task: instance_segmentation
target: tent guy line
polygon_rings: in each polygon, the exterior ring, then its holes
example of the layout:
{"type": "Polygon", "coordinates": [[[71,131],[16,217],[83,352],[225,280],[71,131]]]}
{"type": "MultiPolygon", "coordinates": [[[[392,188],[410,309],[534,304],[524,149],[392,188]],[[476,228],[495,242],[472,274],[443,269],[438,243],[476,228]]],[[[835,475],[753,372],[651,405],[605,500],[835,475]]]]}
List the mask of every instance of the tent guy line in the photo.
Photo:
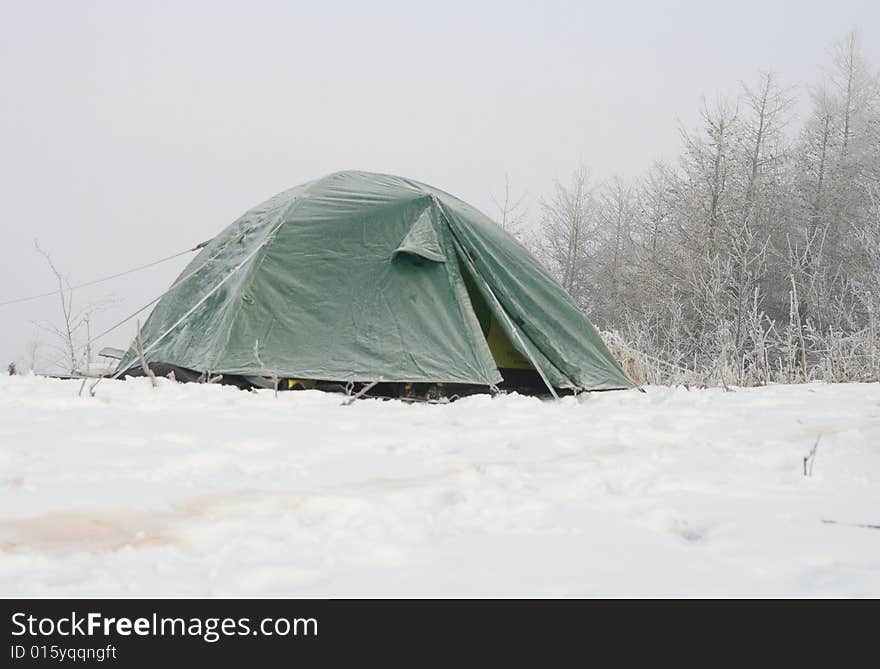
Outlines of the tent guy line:
{"type": "MultiPolygon", "coordinates": [[[[197,251],[204,247],[208,242],[206,241],[188,249],[143,265],[138,266],[124,271],[68,287],[68,290],[75,290],[105,282],[143,270],[147,269],[177,258],[192,252],[197,251]]],[[[0,307],[26,302],[53,296],[59,294],[59,289],[4,301],[0,301],[0,307]]]]}
{"type": "MultiPolygon", "coordinates": [[[[88,344],[92,344],[103,337],[120,327],[151,306],[155,304],[169,293],[170,293],[207,266],[219,256],[223,249],[221,248],[201,265],[180,277],[165,291],[145,304],[135,311],[93,337],[89,339],[88,344]]],[[[190,251],[204,248],[210,241],[200,244],[190,251]]]]}

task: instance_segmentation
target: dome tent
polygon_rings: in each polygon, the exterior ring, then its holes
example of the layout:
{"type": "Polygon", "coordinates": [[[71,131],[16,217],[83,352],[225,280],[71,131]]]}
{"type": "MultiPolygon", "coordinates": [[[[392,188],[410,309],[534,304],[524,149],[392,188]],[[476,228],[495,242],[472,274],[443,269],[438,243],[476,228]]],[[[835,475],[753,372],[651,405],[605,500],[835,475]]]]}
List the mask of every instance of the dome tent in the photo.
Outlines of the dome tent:
{"type": "MultiPolygon", "coordinates": [[[[388,175],[349,171],[336,173],[280,193],[245,213],[204,247],[159,302],[142,327],[144,357],[150,365],[215,375],[353,382],[445,383],[495,387],[514,371],[537,373],[552,388],[579,390],[624,389],[633,385],[600,339],[597,331],[545,269],[513,238],[476,209],[449,194],[412,180],[388,175]]],[[[130,348],[116,369],[137,373],[137,354],[130,348]]]]}

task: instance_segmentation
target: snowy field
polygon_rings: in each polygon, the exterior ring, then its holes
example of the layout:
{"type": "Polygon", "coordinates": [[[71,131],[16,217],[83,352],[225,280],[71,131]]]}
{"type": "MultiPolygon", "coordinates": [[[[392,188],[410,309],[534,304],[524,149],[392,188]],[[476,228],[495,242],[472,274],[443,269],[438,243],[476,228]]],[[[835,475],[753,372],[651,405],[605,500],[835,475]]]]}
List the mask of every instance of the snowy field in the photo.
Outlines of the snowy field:
{"type": "Polygon", "coordinates": [[[521,396],[467,398],[449,405],[411,405],[367,399],[342,408],[339,396],[315,391],[250,393],[219,386],[179,385],[163,379],[154,391],[145,379],[101,383],[96,398],[77,397],[78,383],[27,377],[1,377],[0,382],[0,596],[172,595],[341,596],[880,595],[880,528],[880,473],[880,384],[783,386],[725,391],[648,388],[648,392],[610,392],[552,402],[521,396]],[[803,460],[821,434],[811,477],[804,477],[803,460]]]}

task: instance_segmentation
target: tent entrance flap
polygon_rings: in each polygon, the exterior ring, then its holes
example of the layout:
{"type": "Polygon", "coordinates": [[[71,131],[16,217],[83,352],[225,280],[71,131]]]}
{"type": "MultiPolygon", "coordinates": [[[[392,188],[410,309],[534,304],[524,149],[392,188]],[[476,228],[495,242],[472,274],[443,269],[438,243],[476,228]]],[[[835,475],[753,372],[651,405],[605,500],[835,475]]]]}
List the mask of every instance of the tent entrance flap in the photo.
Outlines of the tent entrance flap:
{"type": "Polygon", "coordinates": [[[535,368],[527,358],[513,344],[499,321],[477,287],[471,274],[465,267],[463,262],[459,261],[459,269],[465,284],[472,308],[479,322],[481,329],[497,367],[503,370],[529,370],[536,373],[535,368]]]}
{"type": "Polygon", "coordinates": [[[518,343],[517,349],[528,357],[532,367],[539,375],[553,397],[559,399],[558,394],[541,367],[537,362],[531,349],[525,342],[518,328],[505,310],[490,286],[479,272],[468,253],[462,246],[451,226],[449,226],[459,258],[465,266],[465,275],[470,275],[473,281],[479,284],[486,295],[487,301],[491,300],[491,304],[495,307],[491,311],[502,319],[507,326],[507,330],[518,343]]]}

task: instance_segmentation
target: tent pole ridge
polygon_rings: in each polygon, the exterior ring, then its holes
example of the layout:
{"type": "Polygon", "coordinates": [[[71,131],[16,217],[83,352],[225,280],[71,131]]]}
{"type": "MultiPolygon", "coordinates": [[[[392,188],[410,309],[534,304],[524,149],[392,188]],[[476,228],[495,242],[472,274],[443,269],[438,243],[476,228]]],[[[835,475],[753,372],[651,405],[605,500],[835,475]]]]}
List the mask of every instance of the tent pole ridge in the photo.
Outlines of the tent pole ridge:
{"type": "MultiPolygon", "coordinates": [[[[476,267],[467,250],[461,243],[452,227],[449,223],[448,219],[440,206],[440,211],[446,221],[447,225],[452,233],[457,246],[460,250],[475,277],[479,279],[493,300],[498,310],[503,316],[514,335],[517,339],[520,346],[526,353],[531,363],[539,374],[542,380],[549,390],[552,396],[557,400],[560,398],[541,367],[537,362],[530,349],[522,339],[518,329],[501,304],[491,287],[476,267]]],[[[435,195],[435,202],[440,205],[439,201],[435,195]]]]}

